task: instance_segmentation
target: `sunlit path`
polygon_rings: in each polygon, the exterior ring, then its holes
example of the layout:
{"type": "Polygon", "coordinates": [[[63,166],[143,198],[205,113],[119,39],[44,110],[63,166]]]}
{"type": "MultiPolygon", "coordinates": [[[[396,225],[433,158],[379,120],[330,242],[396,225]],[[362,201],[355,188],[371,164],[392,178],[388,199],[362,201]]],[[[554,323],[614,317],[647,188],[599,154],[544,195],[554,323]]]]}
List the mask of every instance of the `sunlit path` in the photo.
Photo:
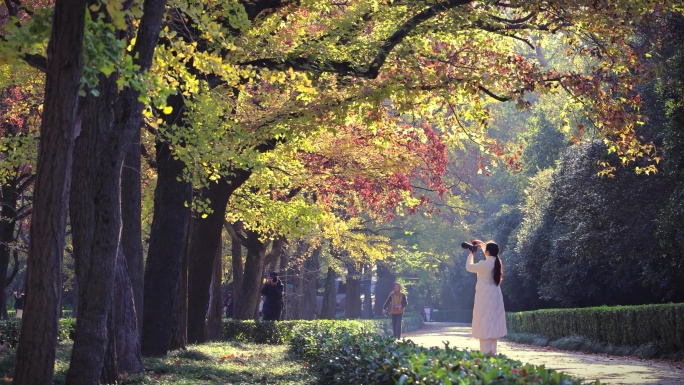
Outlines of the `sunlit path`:
{"type": "MultiPolygon", "coordinates": [[[[499,352],[513,359],[536,365],[543,365],[588,380],[600,379],[602,384],[652,384],[667,385],[684,384],[684,363],[675,363],[652,360],[644,360],[636,358],[553,350],[547,350],[541,347],[500,341],[498,347],[499,352]]],[[[448,341],[451,346],[461,349],[476,350],[480,348],[477,340],[470,337],[470,324],[433,322],[425,324],[421,330],[405,334],[406,338],[427,347],[442,346],[444,341],[448,341]]]]}

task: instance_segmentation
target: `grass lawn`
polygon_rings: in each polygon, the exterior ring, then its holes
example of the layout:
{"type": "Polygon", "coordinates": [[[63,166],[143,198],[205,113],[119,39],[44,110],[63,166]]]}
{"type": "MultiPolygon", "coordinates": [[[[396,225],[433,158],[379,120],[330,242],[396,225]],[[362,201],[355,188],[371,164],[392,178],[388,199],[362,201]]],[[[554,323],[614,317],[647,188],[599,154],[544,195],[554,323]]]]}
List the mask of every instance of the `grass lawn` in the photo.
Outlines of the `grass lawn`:
{"type": "MultiPolygon", "coordinates": [[[[124,380],[121,384],[292,384],[314,384],[317,378],[306,368],[306,363],[297,360],[289,354],[287,345],[269,345],[246,343],[213,342],[206,344],[189,346],[187,350],[171,351],[168,356],[163,358],[145,358],[144,363],[147,370],[145,374],[132,375],[124,380]]],[[[55,384],[63,384],[68,367],[71,343],[59,344],[55,373],[55,384]]],[[[11,384],[11,374],[15,359],[13,351],[0,359],[0,384],[11,384]]]]}

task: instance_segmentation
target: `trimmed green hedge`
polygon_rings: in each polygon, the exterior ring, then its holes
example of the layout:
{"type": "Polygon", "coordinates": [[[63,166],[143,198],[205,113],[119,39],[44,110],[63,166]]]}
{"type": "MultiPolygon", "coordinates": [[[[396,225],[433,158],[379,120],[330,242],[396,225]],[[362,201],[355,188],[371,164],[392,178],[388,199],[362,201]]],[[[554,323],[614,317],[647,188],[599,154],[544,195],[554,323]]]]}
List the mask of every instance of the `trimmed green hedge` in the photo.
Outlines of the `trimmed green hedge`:
{"type": "Polygon", "coordinates": [[[620,346],[637,346],[649,344],[655,344],[659,354],[666,354],[684,350],[684,304],[663,304],[658,305],[623,306],[567,309],[551,309],[513,313],[507,313],[507,326],[509,331],[513,333],[525,333],[536,334],[554,340],[571,336],[582,336],[594,341],[620,346]]]}
{"type": "MultiPolygon", "coordinates": [[[[365,319],[345,320],[316,320],[312,321],[300,320],[291,320],[275,322],[265,321],[223,319],[223,339],[247,342],[276,344],[289,343],[295,336],[294,329],[319,328],[338,328],[353,331],[364,330],[374,332],[384,336],[392,335],[391,318],[369,320],[365,319]]],[[[422,325],[422,316],[409,313],[402,318],[402,327],[404,332],[418,330],[422,325]]]]}
{"type": "Polygon", "coordinates": [[[472,310],[443,310],[435,311],[433,310],[430,315],[432,321],[441,322],[449,322],[472,323],[472,310]]]}
{"type": "MultiPolygon", "coordinates": [[[[12,318],[7,320],[0,320],[0,341],[18,341],[21,327],[21,319],[12,318]]],[[[75,319],[71,318],[61,318],[59,322],[58,340],[62,341],[71,339],[71,336],[75,329],[75,319]]]]}

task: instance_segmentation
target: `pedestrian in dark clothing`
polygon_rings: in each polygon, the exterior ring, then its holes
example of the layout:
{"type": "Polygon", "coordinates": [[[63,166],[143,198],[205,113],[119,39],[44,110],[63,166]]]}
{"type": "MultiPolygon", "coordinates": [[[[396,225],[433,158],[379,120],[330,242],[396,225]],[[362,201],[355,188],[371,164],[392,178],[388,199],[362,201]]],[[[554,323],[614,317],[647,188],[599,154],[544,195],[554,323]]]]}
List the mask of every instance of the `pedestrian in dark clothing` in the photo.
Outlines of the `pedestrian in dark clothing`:
{"type": "Polygon", "coordinates": [[[226,299],[224,301],[224,307],[226,310],[226,317],[229,318],[233,318],[234,316],[233,297],[233,293],[232,291],[228,291],[226,295],[226,299]]]}
{"type": "Polygon", "coordinates": [[[279,321],[283,305],[283,296],[284,286],[281,281],[280,281],[276,272],[272,272],[262,288],[261,293],[264,297],[263,305],[262,308],[263,320],[279,321]]]}
{"type": "Polygon", "coordinates": [[[15,305],[14,303],[15,313],[15,317],[21,319],[23,316],[24,299],[25,297],[24,293],[18,293],[16,290],[13,294],[15,299],[15,305]]]}
{"type": "Polygon", "coordinates": [[[383,306],[383,316],[389,311],[392,315],[393,335],[396,339],[399,339],[401,335],[401,326],[404,310],[407,305],[407,298],[405,294],[401,292],[401,285],[398,283],[394,283],[394,290],[390,294],[383,306]]]}

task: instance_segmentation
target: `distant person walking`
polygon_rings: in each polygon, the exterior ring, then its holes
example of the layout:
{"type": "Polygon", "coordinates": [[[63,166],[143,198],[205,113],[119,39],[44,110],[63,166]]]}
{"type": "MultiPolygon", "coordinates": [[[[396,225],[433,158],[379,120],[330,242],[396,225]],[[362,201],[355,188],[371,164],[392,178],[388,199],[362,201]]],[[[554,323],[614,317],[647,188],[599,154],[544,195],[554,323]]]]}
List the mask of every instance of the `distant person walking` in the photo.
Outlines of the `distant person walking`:
{"type": "Polygon", "coordinates": [[[226,317],[229,318],[233,318],[234,316],[233,293],[232,291],[228,291],[226,295],[226,297],[223,304],[225,309],[226,309],[226,317]]]}
{"type": "Polygon", "coordinates": [[[25,296],[24,293],[20,293],[14,290],[13,294],[15,301],[14,305],[15,313],[15,317],[21,319],[23,316],[24,300],[25,296]]]}
{"type": "Polygon", "coordinates": [[[503,268],[499,255],[499,246],[492,241],[483,242],[475,239],[472,244],[482,248],[487,259],[474,263],[474,252],[470,248],[466,264],[466,270],[473,273],[477,273],[477,280],[473,312],[472,327],[472,337],[480,339],[480,352],[487,354],[495,355],[497,350],[497,340],[507,334],[506,320],[502,293],[500,287],[503,277],[503,268]]]}
{"type": "Polygon", "coordinates": [[[279,321],[281,315],[283,304],[283,296],[284,286],[281,281],[280,281],[276,272],[272,272],[267,279],[267,281],[262,288],[261,293],[264,297],[262,309],[263,320],[279,321]]]}
{"type": "Polygon", "coordinates": [[[401,333],[402,321],[404,310],[408,304],[406,295],[401,292],[401,285],[398,283],[394,283],[393,290],[383,305],[383,316],[389,311],[392,316],[393,336],[397,339],[401,338],[401,333]]]}

